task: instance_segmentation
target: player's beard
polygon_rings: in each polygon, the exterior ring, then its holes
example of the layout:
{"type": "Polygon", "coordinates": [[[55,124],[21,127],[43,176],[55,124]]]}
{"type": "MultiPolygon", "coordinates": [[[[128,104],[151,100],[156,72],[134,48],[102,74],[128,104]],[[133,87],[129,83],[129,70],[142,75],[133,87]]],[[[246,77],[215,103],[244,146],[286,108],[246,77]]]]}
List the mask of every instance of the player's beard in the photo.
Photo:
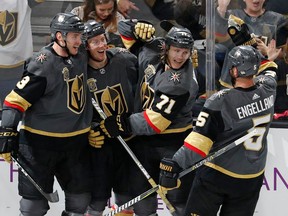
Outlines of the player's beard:
{"type": "Polygon", "coordinates": [[[91,54],[89,51],[89,58],[93,60],[94,62],[99,63],[107,61],[107,56],[105,51],[105,54],[104,56],[106,56],[102,59],[96,58],[92,55],[91,54]]]}

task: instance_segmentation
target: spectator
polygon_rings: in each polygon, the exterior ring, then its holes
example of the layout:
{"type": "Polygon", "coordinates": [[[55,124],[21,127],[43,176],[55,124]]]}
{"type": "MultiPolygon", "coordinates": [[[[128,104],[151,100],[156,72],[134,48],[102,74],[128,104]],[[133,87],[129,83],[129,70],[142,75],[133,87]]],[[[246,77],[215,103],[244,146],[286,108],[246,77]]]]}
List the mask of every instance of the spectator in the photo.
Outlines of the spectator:
{"type": "Polygon", "coordinates": [[[89,20],[94,20],[100,23],[102,23],[107,33],[108,47],[123,47],[123,44],[119,35],[118,29],[118,25],[117,27],[119,21],[124,19],[123,15],[117,11],[117,4],[116,0],[84,0],[84,4],[73,9],[71,12],[77,15],[85,22],[89,20]]]}
{"type": "MultiPolygon", "coordinates": [[[[81,45],[84,26],[79,17],[71,13],[59,13],[52,19],[50,27],[52,42],[33,55],[26,63],[23,77],[5,99],[3,109],[1,131],[8,134],[12,131],[17,133],[17,125],[22,119],[19,144],[15,137],[7,137],[1,150],[6,149],[1,156],[11,163],[11,151],[31,176],[43,189],[47,193],[52,193],[55,176],[65,194],[65,209],[61,216],[83,215],[90,201],[91,195],[91,174],[88,147],[88,135],[92,119],[91,97],[87,87],[87,57],[86,50],[81,45]]],[[[19,172],[18,189],[20,197],[20,211],[22,216],[45,215],[49,209],[48,201],[44,197],[34,186],[24,174],[19,172]]]]}
{"type": "Polygon", "coordinates": [[[275,103],[275,110],[274,119],[277,120],[285,119],[286,121],[288,118],[288,39],[283,49],[283,53],[284,53],[283,59],[277,59],[276,62],[278,66],[278,70],[277,74],[278,78],[277,89],[277,93],[275,103]]]}
{"type": "Polygon", "coordinates": [[[277,31],[278,31],[283,27],[287,28],[287,19],[281,14],[271,11],[265,9],[266,0],[260,0],[256,2],[252,0],[244,0],[245,5],[239,9],[233,9],[229,10],[226,8],[230,5],[230,0],[218,0],[218,5],[217,10],[215,15],[216,23],[216,35],[220,42],[224,42],[228,46],[234,46],[231,42],[228,34],[227,33],[228,21],[227,19],[231,14],[243,20],[246,24],[249,30],[264,40],[265,38],[265,45],[267,46],[269,42],[274,38],[278,47],[285,44],[285,41],[281,40],[276,40],[277,31]]]}
{"type": "MultiPolygon", "coordinates": [[[[0,93],[0,107],[2,106],[5,96],[13,89],[16,83],[21,77],[23,71],[24,61],[28,58],[33,55],[33,48],[31,26],[31,9],[38,4],[43,2],[46,0],[2,0],[0,7],[0,24],[1,28],[0,41],[0,84],[1,88],[0,93]]],[[[0,120],[1,118],[1,108],[0,110],[0,120]]]]}
{"type": "Polygon", "coordinates": [[[132,2],[129,0],[117,0],[118,11],[126,18],[129,18],[129,14],[131,13],[131,10],[139,11],[139,9],[134,2],[132,2]]]}

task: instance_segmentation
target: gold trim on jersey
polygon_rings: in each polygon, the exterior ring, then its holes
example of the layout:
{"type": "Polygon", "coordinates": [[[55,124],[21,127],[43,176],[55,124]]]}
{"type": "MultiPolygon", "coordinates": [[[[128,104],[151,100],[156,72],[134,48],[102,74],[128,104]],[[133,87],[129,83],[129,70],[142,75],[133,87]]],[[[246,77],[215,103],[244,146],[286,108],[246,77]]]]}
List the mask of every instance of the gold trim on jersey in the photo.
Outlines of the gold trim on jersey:
{"type": "Polygon", "coordinates": [[[198,149],[203,152],[204,152],[207,156],[213,144],[213,141],[209,138],[205,136],[193,131],[186,137],[184,141],[185,143],[190,145],[198,149]]]}
{"type": "Polygon", "coordinates": [[[21,107],[24,111],[28,109],[31,105],[30,103],[23,98],[13,90],[6,96],[5,100],[14,105],[21,107]]]}
{"type": "Polygon", "coordinates": [[[277,69],[278,67],[278,66],[275,62],[271,61],[267,61],[267,62],[261,64],[258,70],[258,73],[256,74],[259,74],[264,71],[268,68],[273,67],[277,69]]]}
{"type": "Polygon", "coordinates": [[[149,120],[153,125],[154,126],[159,130],[160,130],[160,132],[164,131],[171,123],[172,122],[162,116],[161,114],[152,110],[148,110],[150,109],[146,110],[146,113],[149,119],[149,120]]]}
{"type": "Polygon", "coordinates": [[[0,69],[1,68],[7,69],[14,68],[24,65],[25,61],[21,61],[13,65],[0,65],[0,69]]]}
{"type": "Polygon", "coordinates": [[[248,179],[257,177],[264,173],[264,169],[257,173],[253,174],[238,174],[225,169],[224,168],[210,162],[206,162],[208,163],[205,163],[205,165],[220,172],[224,174],[235,178],[248,179]]]}
{"type": "Polygon", "coordinates": [[[127,50],[128,49],[129,50],[136,42],[136,40],[130,38],[124,37],[126,36],[121,35],[122,41],[123,43],[127,50]]]}
{"type": "Polygon", "coordinates": [[[179,128],[175,128],[167,129],[164,131],[160,133],[162,134],[177,133],[179,133],[187,131],[189,129],[193,128],[192,124],[189,125],[185,127],[179,128]]]}
{"type": "Polygon", "coordinates": [[[70,137],[83,134],[88,132],[90,129],[90,127],[80,130],[72,132],[63,133],[59,133],[49,132],[41,130],[36,129],[23,125],[22,124],[20,128],[28,131],[35,134],[44,135],[42,136],[57,137],[62,138],[66,137],[70,137]]]}

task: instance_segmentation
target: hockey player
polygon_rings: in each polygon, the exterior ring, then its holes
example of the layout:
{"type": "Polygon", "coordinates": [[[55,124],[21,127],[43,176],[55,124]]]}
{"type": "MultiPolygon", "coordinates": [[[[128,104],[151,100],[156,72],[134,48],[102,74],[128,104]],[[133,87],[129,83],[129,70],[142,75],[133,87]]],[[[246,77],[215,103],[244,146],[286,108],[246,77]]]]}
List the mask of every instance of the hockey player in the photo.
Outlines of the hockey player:
{"type": "MultiPolygon", "coordinates": [[[[105,30],[102,24],[90,19],[85,25],[85,34],[87,41],[87,49],[89,54],[88,77],[88,85],[92,96],[103,110],[107,116],[122,114],[132,113],[134,109],[134,100],[135,92],[138,76],[137,58],[126,49],[122,48],[112,48],[108,49],[105,30]]],[[[102,120],[96,111],[93,121],[93,128],[90,132],[89,140],[92,147],[91,151],[93,168],[92,166],[93,174],[92,199],[88,211],[89,215],[102,215],[103,212],[111,195],[111,189],[114,192],[116,205],[120,205],[129,201],[128,190],[129,185],[128,180],[127,160],[131,158],[117,139],[104,137],[106,135],[100,133],[100,128],[96,126],[102,120]]],[[[125,210],[126,215],[133,215],[133,211],[125,210]]],[[[131,142],[131,137],[126,136],[127,143],[131,142]]]]}
{"type": "MultiPolygon", "coordinates": [[[[180,28],[174,27],[169,31],[165,37],[153,38],[154,27],[148,23],[135,20],[127,20],[119,22],[119,30],[125,44],[138,53],[139,72],[140,76],[139,88],[136,95],[136,106],[137,112],[129,116],[128,120],[121,115],[115,116],[111,116],[104,121],[100,125],[105,133],[112,137],[131,132],[137,136],[135,144],[130,147],[144,167],[154,180],[158,183],[159,166],[160,160],[165,156],[171,156],[181,147],[181,143],[190,132],[192,128],[192,106],[198,92],[198,87],[190,58],[194,41],[190,31],[185,28],[180,28]],[[137,46],[139,50],[133,48],[133,46],[137,46]]],[[[151,186],[135,164],[132,164],[130,170],[130,186],[132,190],[131,195],[136,196],[150,188],[151,186]]],[[[191,181],[191,176],[187,176],[188,184],[183,181],[182,187],[178,190],[174,191],[167,197],[172,204],[176,208],[176,212],[181,215],[181,210],[186,201],[191,181]]],[[[142,201],[134,205],[134,211],[137,216],[151,216],[156,215],[157,207],[157,195],[153,194],[142,201]]]]}
{"type": "MultiPolygon", "coordinates": [[[[44,47],[26,62],[23,78],[17,83],[15,88],[5,98],[3,110],[1,134],[8,134],[12,131],[17,133],[17,124],[22,120],[20,132],[19,145],[15,137],[1,137],[1,149],[4,157],[7,161],[11,160],[10,154],[13,148],[14,157],[18,156],[18,159],[37,183],[48,193],[53,191],[54,176],[57,179],[65,194],[65,211],[62,212],[62,216],[77,215],[83,215],[90,201],[91,196],[90,192],[91,174],[88,147],[88,135],[92,119],[92,110],[91,97],[87,87],[87,53],[82,44],[81,36],[84,30],[84,26],[79,17],[70,13],[59,13],[52,20],[50,24],[52,43],[44,47]]],[[[22,197],[20,201],[20,211],[22,216],[45,215],[49,208],[48,202],[23,173],[19,172],[19,193],[22,197]]]]}
{"type": "Polygon", "coordinates": [[[263,60],[259,71],[261,55],[256,49],[251,46],[239,46],[232,49],[229,53],[229,65],[230,73],[233,80],[234,88],[222,90],[210,97],[206,102],[198,118],[194,129],[185,140],[184,145],[174,154],[172,158],[163,158],[160,165],[161,170],[160,175],[160,184],[164,190],[174,189],[179,183],[178,174],[184,169],[186,169],[212,152],[224,146],[218,145],[220,141],[234,137],[239,137],[253,127],[258,129],[256,135],[242,144],[234,148],[198,169],[189,196],[186,207],[185,216],[195,215],[216,216],[221,206],[220,215],[246,216],[253,216],[260,190],[263,182],[264,172],[267,154],[267,136],[273,116],[274,102],[276,95],[276,73],[277,65],[273,62],[267,60],[263,60]]]}

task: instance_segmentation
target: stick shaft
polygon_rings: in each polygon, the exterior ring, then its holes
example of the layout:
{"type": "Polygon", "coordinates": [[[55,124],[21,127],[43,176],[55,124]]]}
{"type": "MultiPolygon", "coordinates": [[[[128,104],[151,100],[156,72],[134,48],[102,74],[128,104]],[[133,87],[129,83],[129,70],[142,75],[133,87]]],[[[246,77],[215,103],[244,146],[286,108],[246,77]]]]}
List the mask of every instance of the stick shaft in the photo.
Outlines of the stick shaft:
{"type": "Polygon", "coordinates": [[[257,129],[253,129],[252,131],[245,135],[241,137],[229,144],[220,149],[213,153],[209,155],[205,158],[201,160],[192,166],[184,170],[179,174],[179,178],[180,178],[194,170],[198,168],[206,163],[211,161],[217,157],[237,146],[242,143],[248,139],[252,137],[257,134],[257,129]]]}
{"type": "MultiPolygon", "coordinates": [[[[123,146],[136,164],[147,179],[153,188],[157,186],[156,182],[154,181],[146,170],[133,152],[129,147],[125,141],[121,136],[117,136],[117,138],[119,141],[123,146]]],[[[175,212],[175,209],[163,193],[158,189],[157,192],[161,198],[168,208],[171,213],[175,212]]],[[[107,117],[106,115],[94,98],[92,98],[92,103],[94,107],[101,117],[102,119],[106,119],[107,117]]]]}
{"type": "Polygon", "coordinates": [[[50,202],[58,202],[59,200],[58,192],[56,191],[53,193],[49,193],[49,194],[45,192],[44,191],[36,182],[29,174],[19,162],[14,156],[11,156],[13,161],[17,166],[19,169],[28,179],[42,195],[50,202]]]}

